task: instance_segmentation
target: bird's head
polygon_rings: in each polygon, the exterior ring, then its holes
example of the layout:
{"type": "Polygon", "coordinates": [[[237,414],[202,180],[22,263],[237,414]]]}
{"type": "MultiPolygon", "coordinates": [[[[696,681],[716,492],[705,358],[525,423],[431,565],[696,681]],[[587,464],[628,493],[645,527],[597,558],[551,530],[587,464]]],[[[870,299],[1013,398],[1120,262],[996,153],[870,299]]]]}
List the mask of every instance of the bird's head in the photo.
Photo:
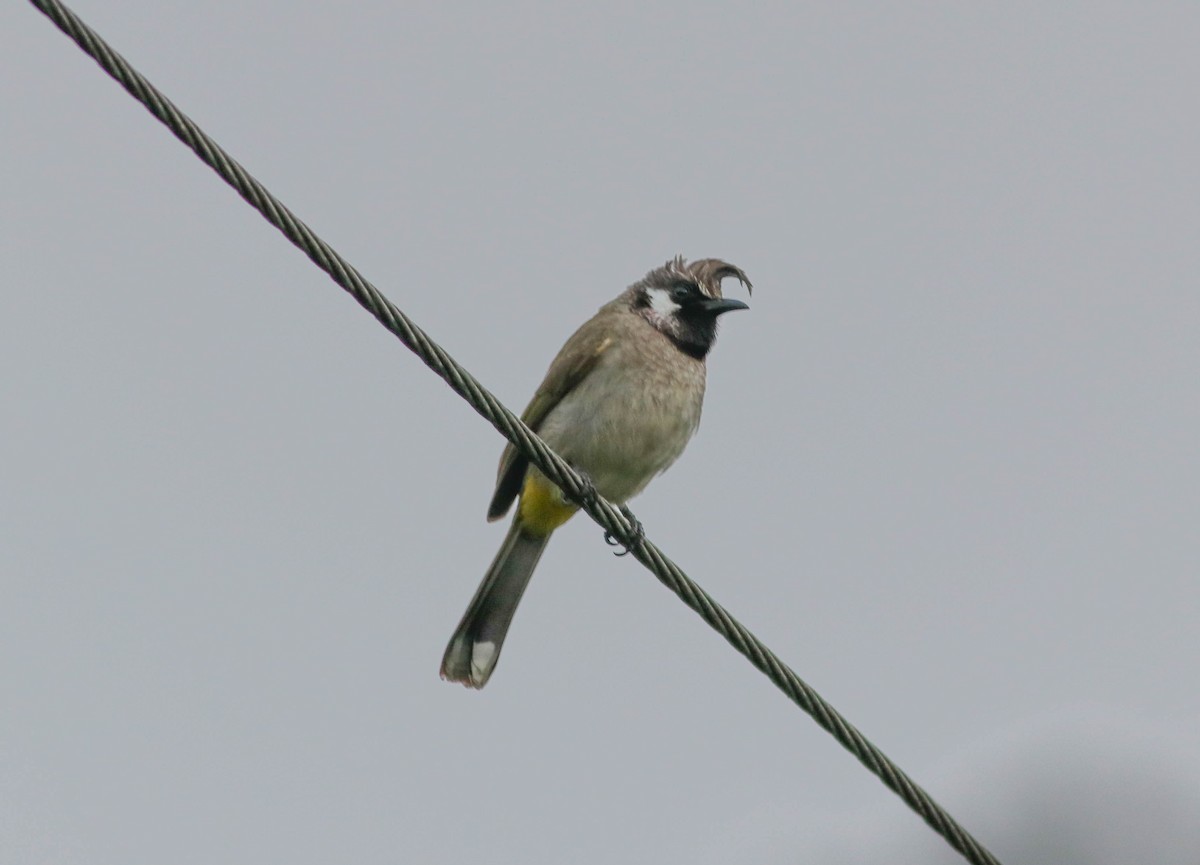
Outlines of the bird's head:
{"type": "Polygon", "coordinates": [[[721,281],[727,277],[734,277],[750,292],[752,288],[750,281],[740,268],[717,259],[703,259],[688,263],[681,257],[677,257],[662,266],[651,271],[640,281],[631,286],[629,292],[633,308],[686,353],[698,359],[705,357],[715,341],[718,317],[725,312],[748,308],[747,304],[735,299],[727,299],[722,296],[721,281]]]}

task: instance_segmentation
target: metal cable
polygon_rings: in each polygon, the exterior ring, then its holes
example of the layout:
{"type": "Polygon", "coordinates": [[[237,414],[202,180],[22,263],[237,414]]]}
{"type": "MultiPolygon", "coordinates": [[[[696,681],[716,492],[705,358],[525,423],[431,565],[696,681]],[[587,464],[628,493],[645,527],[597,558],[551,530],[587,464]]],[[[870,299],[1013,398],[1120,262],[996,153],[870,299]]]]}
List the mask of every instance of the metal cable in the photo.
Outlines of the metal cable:
{"type": "Polygon", "coordinates": [[[57,0],[29,0],[257,210],[435,372],[575,501],[608,533],[626,544],[638,560],[838,741],[970,862],[979,865],[999,865],[998,860],[944,810],[940,805],[760,641],[648,540],[636,538],[635,526],[617,507],[594,495],[589,484],[510,411],[344,259],[312,231],[77,16],[57,0]]]}

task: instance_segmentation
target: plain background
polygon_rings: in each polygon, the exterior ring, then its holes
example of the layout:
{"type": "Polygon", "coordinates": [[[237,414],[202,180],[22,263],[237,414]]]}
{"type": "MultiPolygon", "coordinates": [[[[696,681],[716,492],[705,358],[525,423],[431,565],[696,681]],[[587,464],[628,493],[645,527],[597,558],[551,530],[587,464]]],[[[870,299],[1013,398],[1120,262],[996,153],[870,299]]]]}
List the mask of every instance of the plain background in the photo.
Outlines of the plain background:
{"type": "MultiPolygon", "coordinates": [[[[751,311],[728,317],[712,359],[704,426],[684,458],[633,505],[651,537],[1008,862],[1200,863],[1199,407],[1200,7],[1181,3],[738,3],[178,3],[78,0],[76,11],[513,408],[521,408],[564,338],[602,303],[671,255],[723,257],[745,268],[756,284],[751,311]]],[[[6,863],[836,863],[955,862],[958,858],[901,803],[632,560],[614,558],[591,521],[576,518],[548,549],[490,687],[476,694],[438,681],[440,652],[505,530],[483,521],[501,438],[28,5],[0,6],[0,261],[0,860],[6,863]]]]}

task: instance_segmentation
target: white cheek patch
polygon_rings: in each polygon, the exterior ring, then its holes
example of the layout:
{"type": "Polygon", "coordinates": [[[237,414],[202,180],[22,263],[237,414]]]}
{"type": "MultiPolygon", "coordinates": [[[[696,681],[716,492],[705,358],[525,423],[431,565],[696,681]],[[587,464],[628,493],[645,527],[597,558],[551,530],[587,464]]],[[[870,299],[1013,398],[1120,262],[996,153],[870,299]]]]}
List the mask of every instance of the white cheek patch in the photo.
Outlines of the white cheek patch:
{"type": "Polygon", "coordinates": [[[655,313],[664,318],[668,318],[672,316],[681,308],[679,304],[672,300],[668,291],[660,288],[648,288],[647,293],[651,308],[655,313]]]}

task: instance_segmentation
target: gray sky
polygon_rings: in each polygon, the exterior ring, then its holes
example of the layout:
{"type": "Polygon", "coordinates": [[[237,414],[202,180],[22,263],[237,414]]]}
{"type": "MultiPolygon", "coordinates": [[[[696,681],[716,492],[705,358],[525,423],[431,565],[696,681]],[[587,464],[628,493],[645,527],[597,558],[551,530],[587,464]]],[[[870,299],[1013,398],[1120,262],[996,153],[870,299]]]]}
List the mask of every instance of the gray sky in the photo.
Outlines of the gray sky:
{"type": "MultiPolygon", "coordinates": [[[[512,407],[522,406],[563,339],[601,304],[670,255],[726,257],[755,280],[752,311],[728,318],[712,360],[704,426],[684,458],[633,505],[651,537],[1008,862],[1200,862],[1200,691],[1198,679],[1200,260],[1200,8],[1190,4],[683,4],[165,3],[78,1],[76,10],[512,407]]],[[[438,681],[442,648],[504,532],[483,520],[501,442],[495,432],[233,194],[28,4],[0,5],[2,111],[0,361],[0,859],[6,863],[359,863],[956,862],[920,820],[635,563],[612,557],[591,521],[575,519],[548,549],[489,688],[476,694],[438,681]]]]}

